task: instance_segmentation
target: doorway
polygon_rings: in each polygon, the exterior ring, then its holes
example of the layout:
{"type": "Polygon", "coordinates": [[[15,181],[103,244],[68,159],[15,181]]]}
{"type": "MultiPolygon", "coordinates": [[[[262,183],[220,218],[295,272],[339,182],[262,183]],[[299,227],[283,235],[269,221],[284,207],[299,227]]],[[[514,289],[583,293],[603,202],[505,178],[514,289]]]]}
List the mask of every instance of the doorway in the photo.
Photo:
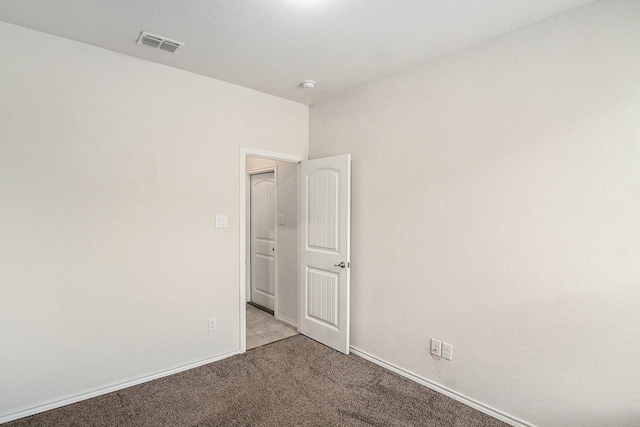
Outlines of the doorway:
{"type": "Polygon", "coordinates": [[[240,279],[244,289],[243,303],[241,307],[241,348],[248,349],[297,334],[297,266],[298,249],[297,242],[298,226],[297,222],[298,192],[298,164],[304,157],[269,153],[248,149],[241,149],[241,184],[245,190],[241,195],[241,222],[241,243],[245,243],[241,249],[241,263],[245,264],[240,279]],[[266,311],[257,310],[249,304],[256,304],[266,311]]]}
{"type": "MultiPolygon", "coordinates": [[[[240,193],[240,352],[247,350],[247,297],[251,292],[247,278],[251,276],[248,266],[250,262],[250,212],[248,206],[250,198],[247,165],[251,157],[263,161],[280,161],[289,167],[295,166],[294,182],[296,198],[293,203],[296,220],[288,223],[295,226],[293,257],[279,256],[280,260],[288,259],[293,268],[291,294],[282,291],[280,272],[275,274],[274,285],[274,311],[276,317],[282,316],[281,296],[286,295],[293,299],[294,313],[289,319],[289,323],[296,324],[298,332],[348,355],[350,347],[350,210],[351,188],[351,158],[349,154],[308,160],[298,156],[240,148],[240,170],[241,188],[246,189],[240,193]]],[[[275,253],[282,254],[284,246],[278,236],[279,230],[275,230],[275,253]]],[[[286,224],[288,216],[277,212],[278,226],[286,224]]],[[[279,262],[277,254],[273,269],[278,272],[279,262]]],[[[292,190],[285,193],[292,195],[292,190]]]]}

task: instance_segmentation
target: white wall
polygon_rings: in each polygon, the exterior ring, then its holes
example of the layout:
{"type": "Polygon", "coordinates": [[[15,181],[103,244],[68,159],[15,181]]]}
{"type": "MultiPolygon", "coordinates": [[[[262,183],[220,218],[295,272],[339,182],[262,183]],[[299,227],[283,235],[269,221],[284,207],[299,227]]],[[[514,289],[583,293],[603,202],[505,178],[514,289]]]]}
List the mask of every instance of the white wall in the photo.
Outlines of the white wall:
{"type": "Polygon", "coordinates": [[[310,107],[310,158],[351,152],[353,164],[352,267],[352,342],[353,346],[514,417],[539,426],[640,426],[640,49],[640,1],[606,1],[566,13],[426,65],[367,84],[310,107]],[[428,348],[431,336],[454,344],[452,362],[430,358],[428,348]]]}
{"type": "Polygon", "coordinates": [[[0,75],[0,419],[14,412],[239,350],[238,258],[239,244],[239,146],[303,155],[308,153],[308,107],[222,82],[0,22],[0,36],[5,42],[0,75]],[[214,229],[215,215],[228,214],[229,228],[214,229]],[[207,318],[217,316],[218,331],[207,333],[207,318]]]}
{"type": "MultiPolygon", "coordinates": [[[[297,308],[298,304],[297,297],[297,259],[298,255],[297,244],[297,197],[298,167],[297,163],[257,158],[247,157],[246,162],[246,172],[269,167],[277,167],[277,204],[278,214],[285,215],[285,225],[277,224],[276,228],[277,238],[277,269],[278,297],[276,317],[295,325],[298,323],[297,308]]],[[[250,244],[246,243],[247,251],[250,251],[250,244]]],[[[251,277],[248,270],[246,277],[251,277]]],[[[250,232],[247,228],[247,237],[250,232]]],[[[250,200],[248,194],[246,201],[250,200]]]]}

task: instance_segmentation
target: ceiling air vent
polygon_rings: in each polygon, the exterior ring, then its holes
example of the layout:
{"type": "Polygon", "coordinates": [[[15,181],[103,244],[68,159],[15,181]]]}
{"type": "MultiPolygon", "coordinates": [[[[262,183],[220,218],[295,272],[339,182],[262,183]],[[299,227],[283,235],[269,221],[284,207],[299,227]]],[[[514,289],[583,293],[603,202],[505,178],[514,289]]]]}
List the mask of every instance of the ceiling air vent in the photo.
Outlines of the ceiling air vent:
{"type": "Polygon", "coordinates": [[[148,33],[143,31],[140,36],[137,43],[143,45],[148,46],[154,48],[158,48],[165,51],[172,53],[176,51],[179,47],[185,45],[183,43],[168,39],[164,37],[148,33]]]}

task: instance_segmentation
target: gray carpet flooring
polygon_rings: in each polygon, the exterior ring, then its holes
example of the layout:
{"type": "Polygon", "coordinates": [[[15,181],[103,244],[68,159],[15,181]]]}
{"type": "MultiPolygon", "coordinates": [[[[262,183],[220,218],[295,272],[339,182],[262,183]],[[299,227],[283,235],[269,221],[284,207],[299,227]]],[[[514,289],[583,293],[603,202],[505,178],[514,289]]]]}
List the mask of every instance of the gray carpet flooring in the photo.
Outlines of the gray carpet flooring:
{"type": "Polygon", "coordinates": [[[490,427],[507,425],[480,412],[354,355],[343,355],[303,336],[298,335],[207,365],[157,380],[5,424],[3,427],[64,426],[173,426],[387,426],[490,427]]]}

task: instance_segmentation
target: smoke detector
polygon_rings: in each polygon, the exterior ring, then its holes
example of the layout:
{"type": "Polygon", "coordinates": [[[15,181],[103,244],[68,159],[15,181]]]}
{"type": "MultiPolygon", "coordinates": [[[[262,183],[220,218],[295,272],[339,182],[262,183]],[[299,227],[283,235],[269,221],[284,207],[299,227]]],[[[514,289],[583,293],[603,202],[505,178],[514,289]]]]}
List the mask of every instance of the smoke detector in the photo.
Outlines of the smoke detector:
{"type": "Polygon", "coordinates": [[[138,39],[137,44],[144,45],[152,48],[156,48],[162,50],[173,53],[181,46],[184,46],[184,43],[169,39],[165,37],[153,34],[143,31],[138,39]]]}
{"type": "Polygon", "coordinates": [[[313,89],[316,84],[316,82],[312,80],[305,80],[300,84],[306,89],[313,89]]]}

